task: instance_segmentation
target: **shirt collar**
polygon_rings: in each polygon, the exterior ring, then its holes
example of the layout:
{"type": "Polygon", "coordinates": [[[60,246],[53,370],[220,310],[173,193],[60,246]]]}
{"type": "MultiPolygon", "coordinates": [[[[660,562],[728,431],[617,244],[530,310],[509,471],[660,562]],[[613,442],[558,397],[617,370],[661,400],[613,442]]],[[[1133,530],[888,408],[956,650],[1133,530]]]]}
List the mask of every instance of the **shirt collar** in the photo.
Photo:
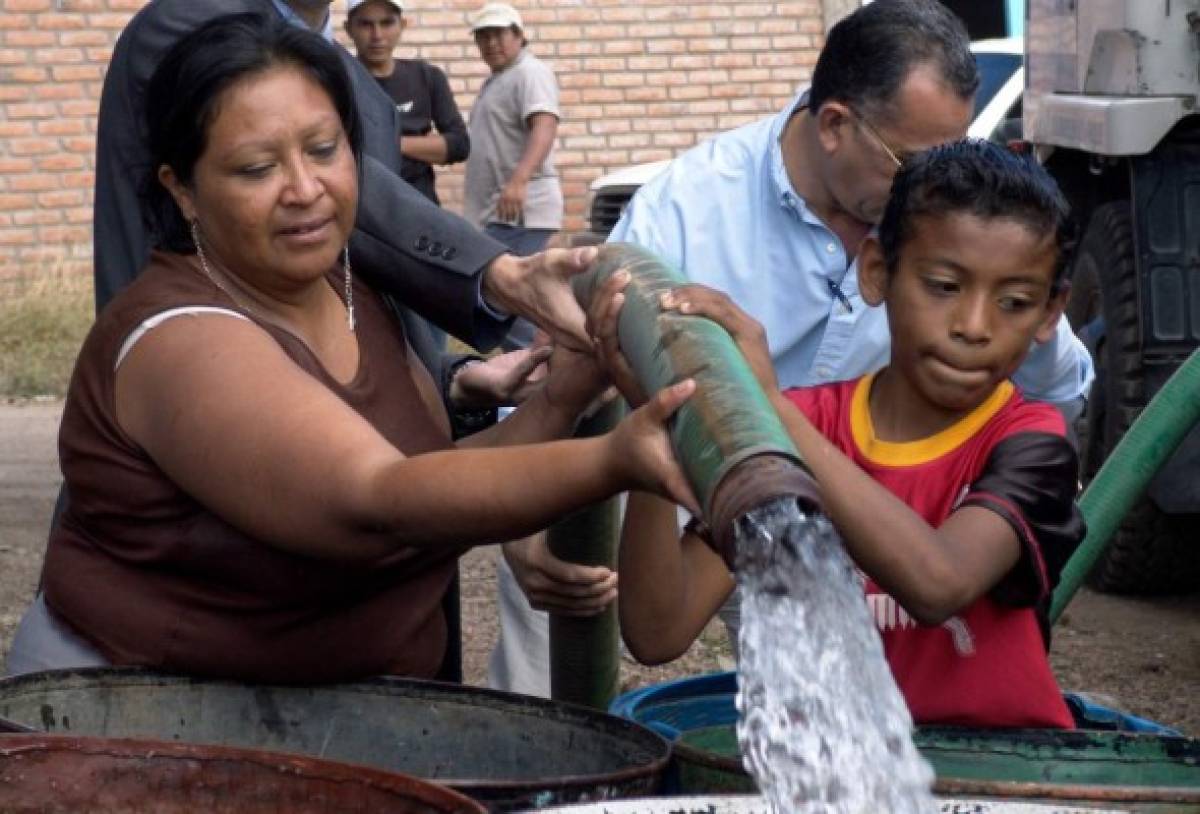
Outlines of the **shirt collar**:
{"type": "Polygon", "coordinates": [[[510,70],[525,60],[528,55],[528,51],[526,46],[523,46],[516,57],[506,66],[499,71],[490,76],[497,76],[510,70]]]}
{"type": "MultiPolygon", "coordinates": [[[[271,0],[285,21],[291,24],[307,29],[309,28],[307,24],[285,0],[271,0]]],[[[331,13],[327,11],[325,19],[320,31],[316,32],[328,41],[333,42],[334,36],[331,13]]]]}
{"type": "Polygon", "coordinates": [[[793,208],[803,219],[819,223],[819,219],[809,210],[804,200],[795,190],[789,178],[784,164],[780,139],[786,125],[799,109],[808,105],[809,88],[804,88],[795,96],[790,104],[776,116],[770,131],[770,147],[769,170],[774,193],[781,206],[793,208]]]}

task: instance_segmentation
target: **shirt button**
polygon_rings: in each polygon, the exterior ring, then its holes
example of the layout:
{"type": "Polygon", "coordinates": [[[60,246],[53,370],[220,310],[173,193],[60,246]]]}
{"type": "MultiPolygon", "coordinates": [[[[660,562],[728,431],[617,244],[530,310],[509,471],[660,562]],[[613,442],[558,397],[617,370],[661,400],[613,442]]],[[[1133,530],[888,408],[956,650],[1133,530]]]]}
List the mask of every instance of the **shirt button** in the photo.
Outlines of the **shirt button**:
{"type": "Polygon", "coordinates": [[[832,376],[832,371],[829,367],[825,366],[819,366],[816,370],[817,376],[824,380],[828,380],[832,376]]]}
{"type": "Polygon", "coordinates": [[[826,248],[828,253],[832,254],[837,251],[836,244],[832,243],[828,243],[826,248]]]}

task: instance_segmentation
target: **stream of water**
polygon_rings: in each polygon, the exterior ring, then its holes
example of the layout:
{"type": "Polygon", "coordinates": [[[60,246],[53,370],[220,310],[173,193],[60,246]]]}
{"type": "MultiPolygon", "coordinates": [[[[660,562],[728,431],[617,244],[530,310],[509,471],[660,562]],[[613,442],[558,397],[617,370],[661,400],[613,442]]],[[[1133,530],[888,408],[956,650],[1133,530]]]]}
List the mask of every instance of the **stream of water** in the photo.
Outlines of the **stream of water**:
{"type": "Polygon", "coordinates": [[[935,775],[912,743],[912,719],[887,665],[855,568],[828,520],[803,516],[793,499],[780,499],[763,506],[738,520],[738,580],[742,597],[738,707],[738,739],[747,768],[777,814],[922,814],[938,811],[930,790],[935,775]]]}

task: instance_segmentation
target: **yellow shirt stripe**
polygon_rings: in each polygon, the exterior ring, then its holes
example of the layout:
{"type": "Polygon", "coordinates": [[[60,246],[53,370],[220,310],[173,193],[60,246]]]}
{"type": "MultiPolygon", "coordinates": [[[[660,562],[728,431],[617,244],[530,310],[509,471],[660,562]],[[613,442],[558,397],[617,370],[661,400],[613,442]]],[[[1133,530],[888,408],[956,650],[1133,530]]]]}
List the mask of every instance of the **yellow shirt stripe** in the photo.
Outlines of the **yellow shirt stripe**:
{"type": "Polygon", "coordinates": [[[972,437],[999,411],[1012,395],[1014,387],[1009,380],[1002,381],[988,398],[972,411],[946,429],[929,437],[908,442],[891,442],[877,439],[869,407],[869,397],[875,373],[861,377],[855,388],[850,409],[851,429],[855,445],[864,457],[874,463],[887,466],[911,466],[927,463],[951,452],[972,437]]]}

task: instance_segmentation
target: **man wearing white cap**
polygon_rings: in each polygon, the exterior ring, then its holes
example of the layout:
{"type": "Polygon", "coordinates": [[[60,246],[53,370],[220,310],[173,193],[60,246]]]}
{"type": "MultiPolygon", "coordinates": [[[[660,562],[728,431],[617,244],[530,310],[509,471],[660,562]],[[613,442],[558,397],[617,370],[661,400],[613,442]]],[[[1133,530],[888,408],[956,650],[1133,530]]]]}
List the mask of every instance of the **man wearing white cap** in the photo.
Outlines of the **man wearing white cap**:
{"type": "Polygon", "coordinates": [[[433,165],[448,165],[465,161],[471,148],[466,126],[444,72],[435,65],[420,59],[395,59],[394,51],[409,20],[404,16],[402,4],[391,0],[349,0],[345,30],[355,45],[358,58],[395,103],[401,122],[402,177],[434,203],[440,203],[436,192],[433,165]]]}
{"type": "Polygon", "coordinates": [[[529,255],[541,250],[562,222],[563,198],[552,157],[560,117],[558,85],[551,69],[527,49],[521,16],[514,7],[504,3],[488,3],[471,16],[471,28],[482,59],[491,71],[470,111],[469,131],[473,149],[466,167],[464,194],[466,218],[511,248],[517,255],[529,255]]]}

